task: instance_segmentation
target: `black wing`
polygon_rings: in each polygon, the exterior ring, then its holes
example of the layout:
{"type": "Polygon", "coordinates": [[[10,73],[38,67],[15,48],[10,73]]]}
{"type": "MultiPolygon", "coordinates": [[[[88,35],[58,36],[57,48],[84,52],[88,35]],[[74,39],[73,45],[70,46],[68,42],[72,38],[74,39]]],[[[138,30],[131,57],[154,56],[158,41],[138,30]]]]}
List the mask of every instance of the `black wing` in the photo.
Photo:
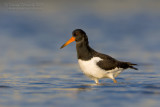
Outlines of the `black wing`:
{"type": "Polygon", "coordinates": [[[95,56],[97,56],[101,58],[102,59],[104,60],[97,62],[97,65],[101,68],[105,70],[111,70],[117,67],[120,68],[126,69],[129,68],[133,69],[138,70],[137,68],[133,67],[133,65],[137,65],[138,64],[134,64],[129,62],[125,62],[119,61],[115,59],[110,56],[104,54],[98,53],[96,53],[95,56]]]}
{"type": "MultiPolygon", "coordinates": [[[[107,55],[103,56],[100,57],[104,60],[97,62],[97,65],[101,68],[105,70],[110,70],[116,68],[118,65],[118,61],[115,59],[107,55]]],[[[103,54],[102,53],[102,55],[103,55],[103,54]]]]}

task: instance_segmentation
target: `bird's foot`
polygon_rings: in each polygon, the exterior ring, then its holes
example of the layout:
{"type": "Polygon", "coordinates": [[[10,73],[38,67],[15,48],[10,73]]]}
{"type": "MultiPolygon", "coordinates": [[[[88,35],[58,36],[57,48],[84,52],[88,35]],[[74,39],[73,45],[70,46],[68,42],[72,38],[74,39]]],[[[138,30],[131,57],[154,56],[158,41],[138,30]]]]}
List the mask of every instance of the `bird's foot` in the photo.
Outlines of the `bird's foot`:
{"type": "Polygon", "coordinates": [[[97,79],[93,80],[95,81],[96,85],[99,85],[99,80],[97,79]]]}
{"type": "Polygon", "coordinates": [[[117,83],[116,79],[113,79],[113,82],[116,83],[117,83]]]}

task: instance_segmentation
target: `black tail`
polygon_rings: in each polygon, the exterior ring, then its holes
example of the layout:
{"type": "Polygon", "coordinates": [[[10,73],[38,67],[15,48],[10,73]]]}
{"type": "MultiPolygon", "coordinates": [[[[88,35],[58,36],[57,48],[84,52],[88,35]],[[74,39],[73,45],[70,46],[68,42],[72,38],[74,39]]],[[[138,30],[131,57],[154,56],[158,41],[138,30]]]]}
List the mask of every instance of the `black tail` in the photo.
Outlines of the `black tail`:
{"type": "Polygon", "coordinates": [[[138,64],[135,64],[129,62],[125,62],[127,63],[129,68],[136,70],[138,70],[138,68],[136,68],[133,66],[138,64]]]}

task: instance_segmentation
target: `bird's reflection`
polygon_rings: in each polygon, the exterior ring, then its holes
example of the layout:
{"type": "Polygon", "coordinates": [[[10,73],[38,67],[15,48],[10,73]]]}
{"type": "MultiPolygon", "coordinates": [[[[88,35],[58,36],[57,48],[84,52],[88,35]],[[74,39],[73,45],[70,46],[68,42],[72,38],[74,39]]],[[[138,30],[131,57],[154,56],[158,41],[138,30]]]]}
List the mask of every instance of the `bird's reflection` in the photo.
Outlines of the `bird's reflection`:
{"type": "Polygon", "coordinates": [[[70,90],[83,91],[87,91],[96,89],[102,87],[114,86],[117,84],[109,83],[102,83],[98,84],[85,84],[77,85],[73,85],[69,87],[65,88],[67,87],[59,88],[57,89],[66,90],[70,90]]]}
{"type": "Polygon", "coordinates": [[[13,87],[2,85],[0,85],[0,88],[11,88],[13,87]]]}

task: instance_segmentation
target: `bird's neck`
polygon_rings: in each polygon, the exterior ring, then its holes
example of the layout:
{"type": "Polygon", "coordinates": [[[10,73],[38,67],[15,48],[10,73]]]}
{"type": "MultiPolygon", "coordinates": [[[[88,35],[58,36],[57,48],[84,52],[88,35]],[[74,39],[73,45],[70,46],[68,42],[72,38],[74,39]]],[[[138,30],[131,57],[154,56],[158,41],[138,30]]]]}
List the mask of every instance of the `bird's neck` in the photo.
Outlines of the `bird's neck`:
{"type": "Polygon", "coordinates": [[[84,41],[80,43],[76,43],[77,54],[77,58],[83,60],[90,60],[93,56],[93,49],[89,46],[88,41],[84,41]]]}

